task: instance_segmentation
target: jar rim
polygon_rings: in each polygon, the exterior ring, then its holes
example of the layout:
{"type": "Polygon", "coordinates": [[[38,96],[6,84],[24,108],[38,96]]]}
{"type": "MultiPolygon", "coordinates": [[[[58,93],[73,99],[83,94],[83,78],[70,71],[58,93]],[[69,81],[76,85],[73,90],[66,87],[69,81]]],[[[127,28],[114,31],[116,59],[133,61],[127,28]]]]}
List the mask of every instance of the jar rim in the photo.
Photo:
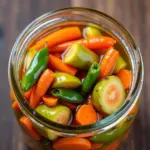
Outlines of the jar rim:
{"type": "Polygon", "coordinates": [[[142,89],[143,82],[144,76],[144,69],[143,62],[140,51],[135,41],[128,31],[117,21],[108,15],[102,12],[95,10],[87,8],[75,7],[69,7],[71,8],[66,8],[52,11],[45,14],[39,17],[29,24],[22,32],[17,39],[12,49],[12,50],[9,61],[8,69],[8,73],[9,83],[10,85],[13,89],[17,97],[20,106],[22,110],[33,122],[37,122],[41,125],[56,131],[57,132],[70,135],[87,134],[92,132],[93,134],[98,132],[102,132],[109,129],[113,127],[126,116],[133,107],[137,101],[139,96],[142,89]],[[52,15],[62,12],[62,13],[66,11],[73,11],[71,10],[79,11],[83,11],[97,14],[108,19],[116,25],[120,27],[120,28],[126,35],[128,39],[132,43],[140,62],[140,64],[134,64],[140,66],[137,66],[139,70],[135,75],[133,78],[135,77],[136,78],[134,84],[132,80],[132,83],[131,90],[129,96],[124,104],[118,111],[102,120],[94,124],[81,126],[68,126],[56,123],[57,122],[50,121],[37,114],[35,116],[32,109],[25,103],[23,103],[24,99],[22,94],[21,93],[19,88],[16,83],[16,78],[14,77],[13,58],[17,48],[18,44],[23,37],[27,30],[37,23],[40,20],[52,15]]]}

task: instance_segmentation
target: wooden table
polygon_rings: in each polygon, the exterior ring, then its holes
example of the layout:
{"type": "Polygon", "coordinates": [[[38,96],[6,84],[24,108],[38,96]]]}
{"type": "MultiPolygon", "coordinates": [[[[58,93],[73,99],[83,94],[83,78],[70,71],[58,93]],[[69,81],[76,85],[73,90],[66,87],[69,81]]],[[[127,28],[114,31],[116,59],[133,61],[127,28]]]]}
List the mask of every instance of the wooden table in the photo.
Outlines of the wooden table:
{"type": "Polygon", "coordinates": [[[92,8],[106,13],[117,19],[119,21],[128,29],[135,38],[137,42],[140,47],[144,60],[145,68],[145,78],[141,102],[140,110],[137,117],[133,128],[133,132],[129,139],[128,143],[126,145],[122,150],[150,150],[150,141],[149,143],[150,135],[150,99],[149,101],[150,95],[150,68],[150,17],[150,0],[71,0],[56,0],[52,1],[48,0],[0,0],[0,64],[0,98],[1,96],[0,105],[0,150],[26,150],[21,140],[21,135],[17,124],[13,116],[11,109],[9,98],[9,88],[7,80],[7,66],[9,53],[13,44],[15,40],[19,34],[32,20],[46,12],[56,9],[64,7],[75,6],[80,6],[92,8]]]}

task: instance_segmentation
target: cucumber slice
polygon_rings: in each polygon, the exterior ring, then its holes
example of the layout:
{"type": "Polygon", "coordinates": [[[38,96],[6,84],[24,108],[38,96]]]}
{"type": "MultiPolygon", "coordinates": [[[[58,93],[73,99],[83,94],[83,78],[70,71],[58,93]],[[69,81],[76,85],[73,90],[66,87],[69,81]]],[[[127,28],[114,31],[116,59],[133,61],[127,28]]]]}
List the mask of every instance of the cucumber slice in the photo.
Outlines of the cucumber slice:
{"type": "Polygon", "coordinates": [[[64,58],[64,62],[77,68],[85,70],[88,70],[93,63],[96,62],[98,63],[99,61],[99,56],[95,53],[87,48],[78,43],[73,44],[71,47],[70,47],[68,51],[65,55],[64,58]]]}
{"type": "Polygon", "coordinates": [[[116,63],[114,70],[114,73],[118,73],[121,69],[123,69],[127,67],[127,64],[123,58],[119,55],[117,58],[116,63]]]}
{"type": "Polygon", "coordinates": [[[73,89],[79,87],[81,85],[81,81],[76,77],[68,74],[67,73],[57,72],[55,74],[54,72],[55,78],[55,80],[52,86],[52,88],[68,88],[73,89]]]}
{"type": "Polygon", "coordinates": [[[46,106],[47,105],[42,104],[40,105],[36,108],[36,112],[45,118],[52,121],[62,124],[68,124],[70,122],[71,116],[71,112],[69,108],[65,106],[61,105],[57,105],[57,106],[51,108],[46,106]]]}
{"type": "Polygon", "coordinates": [[[100,31],[100,30],[97,29],[93,27],[89,26],[85,28],[84,27],[83,34],[85,38],[91,38],[97,36],[102,35],[100,31]]]}
{"type": "Polygon", "coordinates": [[[108,76],[108,77],[99,81],[94,88],[92,95],[93,97],[93,103],[95,107],[98,111],[102,111],[107,114],[112,114],[117,111],[124,102],[125,100],[125,90],[123,85],[121,81],[118,77],[114,76],[108,76]]]}

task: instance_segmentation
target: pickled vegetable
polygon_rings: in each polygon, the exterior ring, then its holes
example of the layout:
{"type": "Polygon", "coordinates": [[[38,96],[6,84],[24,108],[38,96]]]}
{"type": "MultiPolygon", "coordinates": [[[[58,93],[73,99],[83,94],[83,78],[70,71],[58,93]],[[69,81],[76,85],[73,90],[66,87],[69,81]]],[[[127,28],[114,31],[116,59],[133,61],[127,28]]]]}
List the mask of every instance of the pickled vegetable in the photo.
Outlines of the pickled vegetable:
{"type": "Polygon", "coordinates": [[[79,87],[81,85],[81,81],[76,77],[66,73],[60,72],[56,72],[55,74],[54,72],[55,79],[54,84],[53,82],[52,88],[70,88],[71,89],[79,87]]]}
{"type": "Polygon", "coordinates": [[[124,102],[125,100],[125,90],[123,85],[121,81],[118,77],[114,76],[110,76],[105,79],[100,80],[96,85],[94,88],[92,96],[93,96],[93,103],[97,110],[102,111],[107,114],[111,114],[117,111],[124,102]]]}
{"type": "Polygon", "coordinates": [[[52,107],[53,108],[47,106],[43,104],[39,105],[36,109],[36,112],[45,118],[52,121],[62,124],[68,124],[71,118],[71,112],[69,108],[65,106],[61,105],[56,105],[58,106],[52,107]]]}
{"type": "Polygon", "coordinates": [[[127,64],[123,58],[119,55],[117,58],[114,70],[114,73],[118,73],[121,69],[123,69],[127,67],[127,64]]]}
{"type": "Polygon", "coordinates": [[[37,52],[32,61],[27,71],[23,77],[22,82],[22,89],[25,91],[27,91],[32,88],[32,87],[37,81],[40,75],[46,68],[48,64],[48,49],[46,48],[45,48],[41,49],[41,50],[37,52]]]}
{"type": "Polygon", "coordinates": [[[63,101],[64,101],[72,103],[82,103],[84,99],[84,98],[80,93],[73,90],[65,89],[53,89],[53,90],[49,92],[49,93],[63,101]]]}
{"type": "Polygon", "coordinates": [[[96,36],[101,35],[101,34],[100,30],[97,29],[91,26],[87,27],[86,27],[83,32],[84,32],[84,37],[87,38],[91,38],[96,36]]]}
{"type": "Polygon", "coordinates": [[[30,64],[32,61],[34,57],[37,52],[37,50],[33,49],[31,49],[27,51],[24,62],[24,69],[27,70],[29,68],[30,64]]]}
{"type": "Polygon", "coordinates": [[[65,55],[64,58],[64,62],[77,68],[85,70],[89,69],[92,64],[92,63],[97,62],[98,64],[99,60],[99,56],[87,48],[81,45],[81,44],[76,43],[74,44],[70,47],[68,51],[65,55]]]}

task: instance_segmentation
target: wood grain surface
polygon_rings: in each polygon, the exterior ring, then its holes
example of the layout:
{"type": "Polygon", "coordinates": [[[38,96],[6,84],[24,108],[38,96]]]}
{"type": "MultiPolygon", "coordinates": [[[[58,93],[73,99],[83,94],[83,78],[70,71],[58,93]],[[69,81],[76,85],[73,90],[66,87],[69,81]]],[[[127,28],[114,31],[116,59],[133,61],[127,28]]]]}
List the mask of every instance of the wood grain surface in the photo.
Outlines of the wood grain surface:
{"type": "Polygon", "coordinates": [[[1,96],[0,105],[0,150],[27,150],[21,140],[21,134],[12,113],[9,98],[9,88],[7,78],[7,68],[9,53],[12,47],[15,40],[21,31],[34,19],[42,14],[55,9],[72,6],[78,6],[92,8],[106,13],[115,18],[125,26],[135,38],[141,50],[143,57],[145,68],[145,77],[143,91],[141,97],[141,103],[140,110],[137,117],[133,127],[133,131],[128,141],[125,145],[121,150],[150,150],[150,141],[149,143],[150,135],[150,72],[150,10],[150,0],[53,0],[0,0],[0,98],[1,96]]]}

